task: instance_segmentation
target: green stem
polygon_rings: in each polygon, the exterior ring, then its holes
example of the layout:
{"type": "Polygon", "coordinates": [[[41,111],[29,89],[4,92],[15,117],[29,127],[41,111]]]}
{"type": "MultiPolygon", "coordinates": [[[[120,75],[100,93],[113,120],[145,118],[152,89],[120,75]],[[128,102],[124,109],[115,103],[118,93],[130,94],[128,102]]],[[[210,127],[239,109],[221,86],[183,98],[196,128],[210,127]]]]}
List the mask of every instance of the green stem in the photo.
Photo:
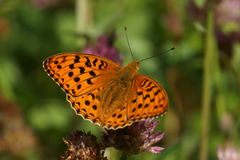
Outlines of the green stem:
{"type": "Polygon", "coordinates": [[[86,0],[76,0],[76,29],[77,33],[86,33],[87,26],[89,25],[88,22],[88,10],[89,12],[88,1],[86,0]]]}
{"type": "MultiPolygon", "coordinates": [[[[92,11],[90,5],[90,1],[86,0],[76,0],[76,31],[78,35],[86,35],[90,34],[90,33],[92,26],[92,11]]],[[[85,38],[83,39],[78,39],[77,43],[80,44],[84,44],[84,43],[86,39],[85,38]]]]}
{"type": "Polygon", "coordinates": [[[212,80],[211,82],[212,74],[212,70],[214,51],[214,14],[213,7],[209,7],[207,15],[207,24],[206,28],[207,28],[205,43],[204,59],[203,63],[204,67],[203,80],[202,106],[201,135],[200,157],[201,160],[207,160],[208,158],[208,152],[209,134],[208,136],[209,130],[209,122],[211,101],[212,93],[212,80]]]}

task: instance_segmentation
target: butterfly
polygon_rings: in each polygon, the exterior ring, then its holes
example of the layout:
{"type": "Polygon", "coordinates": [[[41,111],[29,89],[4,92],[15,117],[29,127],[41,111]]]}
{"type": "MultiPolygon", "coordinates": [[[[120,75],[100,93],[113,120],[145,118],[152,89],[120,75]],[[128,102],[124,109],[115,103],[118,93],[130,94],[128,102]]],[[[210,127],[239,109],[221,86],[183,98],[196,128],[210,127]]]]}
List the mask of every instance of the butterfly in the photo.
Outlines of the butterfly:
{"type": "Polygon", "coordinates": [[[111,129],[116,130],[130,125],[134,122],[157,117],[163,115],[168,108],[168,97],[163,87],[155,80],[145,75],[137,74],[139,67],[139,61],[135,60],[131,62],[126,66],[122,68],[117,64],[108,59],[95,55],[83,53],[64,53],[55,55],[48,58],[43,62],[43,66],[46,72],[59,86],[66,94],[66,100],[70,103],[72,108],[75,110],[76,114],[81,116],[85,119],[106,129],[111,129]]]}

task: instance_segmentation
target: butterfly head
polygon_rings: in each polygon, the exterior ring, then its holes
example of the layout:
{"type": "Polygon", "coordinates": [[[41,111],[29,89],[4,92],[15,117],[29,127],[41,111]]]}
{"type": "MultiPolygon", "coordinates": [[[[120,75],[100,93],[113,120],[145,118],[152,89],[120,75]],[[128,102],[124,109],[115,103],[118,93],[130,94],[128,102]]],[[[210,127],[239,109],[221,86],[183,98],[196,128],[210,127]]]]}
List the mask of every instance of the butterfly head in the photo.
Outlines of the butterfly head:
{"type": "Polygon", "coordinates": [[[138,72],[139,70],[139,61],[135,60],[133,61],[128,64],[129,68],[131,68],[134,72],[138,72]]]}

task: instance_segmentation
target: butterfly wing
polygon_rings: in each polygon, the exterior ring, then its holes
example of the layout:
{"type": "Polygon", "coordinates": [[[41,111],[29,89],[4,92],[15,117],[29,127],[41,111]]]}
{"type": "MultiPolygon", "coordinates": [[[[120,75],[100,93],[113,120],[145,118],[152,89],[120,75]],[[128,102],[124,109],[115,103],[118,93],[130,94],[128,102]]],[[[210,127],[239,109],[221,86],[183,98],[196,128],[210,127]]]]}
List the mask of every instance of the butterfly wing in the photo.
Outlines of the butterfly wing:
{"type": "Polygon", "coordinates": [[[116,130],[117,129],[123,128],[132,124],[133,122],[127,120],[126,114],[127,102],[125,102],[123,106],[115,111],[106,121],[103,126],[103,128],[116,130]]]}
{"type": "Polygon", "coordinates": [[[78,53],[65,53],[61,54],[55,55],[48,58],[43,62],[43,66],[48,75],[60,86],[62,90],[73,97],[77,97],[83,95],[100,87],[107,83],[108,81],[117,71],[121,69],[121,67],[115,63],[105,58],[98,56],[90,54],[78,53]]]}
{"type": "Polygon", "coordinates": [[[123,106],[119,109],[118,109],[105,121],[100,120],[99,109],[100,103],[99,99],[101,92],[103,89],[103,87],[100,88],[95,90],[91,92],[80,97],[74,97],[68,94],[67,95],[67,99],[75,111],[76,114],[81,116],[85,119],[104,128],[109,129],[114,129],[122,128],[124,127],[132,124],[132,122],[128,122],[126,116],[126,108],[127,102],[125,102],[123,106]]]}
{"type": "Polygon", "coordinates": [[[73,108],[76,114],[81,116],[85,119],[91,121],[89,122],[95,123],[99,125],[102,125],[102,122],[99,117],[99,106],[100,100],[99,102],[98,96],[101,90],[102,90],[102,86],[101,88],[94,90],[91,92],[89,92],[89,93],[79,97],[74,97],[68,94],[66,96],[67,101],[71,104],[72,110],[73,108]]]}
{"type": "Polygon", "coordinates": [[[157,82],[153,79],[147,76],[139,74],[137,74],[134,79],[133,82],[131,93],[131,99],[130,97],[128,101],[127,114],[127,120],[132,121],[136,121],[157,117],[164,114],[168,108],[168,98],[166,93],[162,86],[157,82]]]}

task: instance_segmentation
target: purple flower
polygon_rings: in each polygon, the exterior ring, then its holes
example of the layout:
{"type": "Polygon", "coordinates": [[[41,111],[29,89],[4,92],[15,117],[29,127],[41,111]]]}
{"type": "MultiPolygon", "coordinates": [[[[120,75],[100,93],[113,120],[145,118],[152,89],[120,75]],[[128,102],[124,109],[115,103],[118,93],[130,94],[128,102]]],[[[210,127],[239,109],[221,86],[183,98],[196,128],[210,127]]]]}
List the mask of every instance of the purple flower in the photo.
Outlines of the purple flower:
{"type": "Polygon", "coordinates": [[[223,53],[227,54],[228,57],[231,57],[232,55],[233,50],[232,50],[234,42],[239,42],[240,40],[240,33],[238,27],[239,29],[240,21],[240,1],[238,0],[228,0],[216,1],[212,0],[211,3],[205,3],[205,4],[202,8],[198,8],[195,4],[193,0],[190,0],[187,6],[190,18],[193,21],[198,21],[202,23],[206,23],[206,18],[208,5],[212,3],[214,3],[216,7],[214,8],[215,18],[215,33],[218,44],[219,50],[223,53]]]}
{"type": "Polygon", "coordinates": [[[151,152],[155,154],[159,154],[164,148],[160,147],[153,147],[152,145],[157,142],[161,140],[164,134],[160,134],[160,130],[154,134],[152,134],[152,133],[156,126],[159,121],[159,120],[153,123],[153,119],[137,122],[129,126],[122,129],[114,130],[107,130],[106,129],[107,133],[103,132],[102,140],[105,147],[114,147],[119,150],[122,151],[123,155],[127,155],[138,154],[144,151],[146,151],[151,152]]]}
{"type": "Polygon", "coordinates": [[[83,52],[92,54],[107,58],[121,66],[122,66],[123,59],[123,55],[119,53],[118,49],[114,47],[113,48],[113,43],[115,40],[115,34],[112,34],[108,37],[103,35],[98,38],[95,43],[95,47],[93,48],[89,43],[86,47],[85,50],[81,51],[83,52]]]}
{"type": "Polygon", "coordinates": [[[233,22],[240,23],[240,1],[238,0],[222,0],[217,6],[215,11],[216,15],[216,21],[218,25],[221,25],[226,23],[227,22],[233,22]]]}
{"type": "Polygon", "coordinates": [[[67,157],[62,157],[63,160],[68,160],[73,159],[73,160],[77,159],[86,160],[107,160],[107,158],[103,156],[104,154],[104,150],[102,144],[99,144],[96,140],[96,136],[90,134],[92,133],[88,132],[86,135],[86,133],[81,131],[76,131],[76,132],[71,134],[70,137],[67,138],[67,140],[63,138],[63,141],[67,144],[68,148],[67,152],[66,150],[67,157]]]}
{"type": "Polygon", "coordinates": [[[236,151],[238,150],[234,148],[231,148],[228,146],[227,145],[225,149],[223,149],[220,145],[217,149],[217,155],[219,160],[239,160],[240,158],[240,150],[236,151]]]}

